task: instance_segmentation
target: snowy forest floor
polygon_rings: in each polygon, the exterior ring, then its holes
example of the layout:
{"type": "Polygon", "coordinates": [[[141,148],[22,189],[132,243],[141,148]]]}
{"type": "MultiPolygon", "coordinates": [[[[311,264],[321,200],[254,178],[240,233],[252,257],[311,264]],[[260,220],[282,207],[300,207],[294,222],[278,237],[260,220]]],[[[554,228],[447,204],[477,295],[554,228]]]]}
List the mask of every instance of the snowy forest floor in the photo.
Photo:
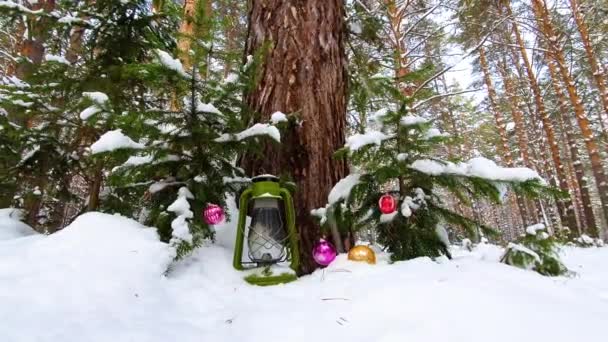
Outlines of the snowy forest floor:
{"type": "MultiPolygon", "coordinates": [[[[66,229],[49,236],[31,235],[20,237],[9,234],[0,235],[0,340],[4,342],[37,341],[86,342],[211,341],[469,341],[548,341],[603,340],[608,319],[608,248],[567,248],[562,251],[567,266],[576,274],[570,277],[551,278],[498,263],[502,249],[492,245],[479,245],[472,253],[454,247],[454,259],[433,261],[425,257],[389,265],[386,255],[380,253],[377,265],[358,264],[348,261],[343,254],[328,267],[289,284],[271,287],[256,287],[247,284],[231,266],[232,250],[227,242],[233,235],[227,227],[219,227],[217,244],[205,246],[163,275],[173,256],[171,249],[158,241],[155,231],[126,218],[96,213],[82,215],[66,229]]],[[[8,229],[6,218],[0,229],[8,229]]]]}

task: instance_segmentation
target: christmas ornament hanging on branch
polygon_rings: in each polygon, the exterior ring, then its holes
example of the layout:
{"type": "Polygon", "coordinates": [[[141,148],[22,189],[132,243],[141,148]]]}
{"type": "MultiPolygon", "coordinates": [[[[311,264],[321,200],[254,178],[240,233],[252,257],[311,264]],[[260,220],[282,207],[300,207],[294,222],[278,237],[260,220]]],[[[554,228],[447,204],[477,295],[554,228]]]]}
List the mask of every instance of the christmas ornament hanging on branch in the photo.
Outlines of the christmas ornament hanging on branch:
{"type": "Polygon", "coordinates": [[[203,215],[205,223],[209,225],[215,225],[222,222],[224,220],[225,216],[223,208],[221,206],[214,204],[209,204],[204,210],[203,215]]]}
{"type": "Polygon", "coordinates": [[[390,214],[396,211],[397,206],[397,202],[393,196],[389,194],[385,194],[380,197],[380,198],[378,202],[378,206],[382,214],[390,214]]]}

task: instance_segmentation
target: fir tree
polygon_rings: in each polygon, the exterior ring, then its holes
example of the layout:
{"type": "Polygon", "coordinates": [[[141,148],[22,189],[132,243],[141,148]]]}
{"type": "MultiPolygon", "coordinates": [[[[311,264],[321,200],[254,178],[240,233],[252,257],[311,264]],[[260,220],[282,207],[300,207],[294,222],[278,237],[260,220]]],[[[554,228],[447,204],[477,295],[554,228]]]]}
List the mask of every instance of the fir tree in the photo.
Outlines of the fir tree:
{"type": "Polygon", "coordinates": [[[437,155],[438,149],[451,141],[449,136],[432,127],[432,121],[407,113],[412,101],[404,97],[398,89],[387,88],[402,103],[398,109],[386,109],[378,112],[373,119],[378,128],[349,137],[344,148],[337,153],[338,157],[348,157],[357,171],[340,181],[328,196],[329,203],[325,211],[315,212],[323,214],[322,221],[329,217],[335,218],[340,226],[375,227],[378,233],[378,242],[390,252],[393,260],[401,260],[424,256],[436,257],[442,255],[448,255],[446,226],[461,226],[472,235],[481,229],[486,235],[495,234],[494,230],[449,209],[441,198],[454,195],[462,203],[470,205],[473,200],[483,198],[499,203],[509,188],[530,195],[538,195],[545,188],[543,180],[532,170],[525,168],[501,168],[492,161],[481,157],[474,158],[466,162],[455,163],[439,159],[437,155]],[[384,193],[394,194],[399,204],[397,211],[390,214],[381,214],[378,207],[378,199],[384,193]]]}
{"type": "Polygon", "coordinates": [[[213,231],[203,219],[202,212],[208,204],[215,204],[227,208],[226,199],[231,195],[235,195],[249,180],[241,169],[235,165],[238,154],[255,151],[257,141],[269,137],[276,142],[280,141],[279,129],[268,123],[260,123],[247,128],[242,117],[249,112],[241,100],[241,93],[251,84],[254,65],[253,58],[227,80],[222,73],[213,68],[213,64],[222,64],[221,57],[214,55],[212,30],[214,26],[203,7],[199,6],[193,17],[194,33],[204,30],[203,38],[190,40],[188,63],[193,66],[188,71],[181,61],[165,50],[157,49],[152,52],[153,58],[133,71],[134,76],[139,74],[146,90],[143,103],[116,119],[112,127],[142,146],[137,151],[120,149],[101,153],[112,165],[102,209],[139,217],[146,224],[157,227],[162,240],[173,244],[177,249],[177,258],[181,258],[207,239],[213,238],[213,231]]]}
{"type": "Polygon", "coordinates": [[[516,243],[509,243],[503,256],[501,262],[521,268],[529,270],[533,270],[543,275],[552,276],[556,276],[566,274],[568,270],[561,261],[559,255],[558,250],[557,239],[546,232],[544,224],[537,224],[526,228],[526,234],[521,237],[516,243]]]}
{"type": "Polygon", "coordinates": [[[9,171],[7,177],[26,179],[14,191],[18,206],[24,205],[28,212],[28,222],[42,230],[53,231],[65,221],[63,206],[69,203],[80,208],[78,212],[99,209],[99,198],[106,170],[103,158],[82,158],[87,152],[86,148],[105,131],[114,128],[117,122],[130,120],[127,114],[135,107],[140,109],[146,106],[146,89],[142,79],[144,64],[149,61],[155,49],[169,49],[175,44],[169,33],[176,27],[175,18],[165,14],[151,14],[147,1],[61,2],[53,13],[31,12],[24,8],[11,6],[3,9],[18,18],[22,16],[35,20],[44,20],[49,33],[44,43],[45,56],[39,65],[23,58],[17,60],[28,73],[22,73],[23,79],[7,78],[3,81],[1,105],[6,109],[8,118],[3,127],[11,132],[11,142],[5,148],[21,158],[9,171]],[[76,178],[84,181],[87,195],[73,196],[78,192],[72,186],[76,178]],[[71,39],[78,30],[82,31],[78,39],[71,39]],[[71,51],[73,57],[66,58],[71,51]]]}

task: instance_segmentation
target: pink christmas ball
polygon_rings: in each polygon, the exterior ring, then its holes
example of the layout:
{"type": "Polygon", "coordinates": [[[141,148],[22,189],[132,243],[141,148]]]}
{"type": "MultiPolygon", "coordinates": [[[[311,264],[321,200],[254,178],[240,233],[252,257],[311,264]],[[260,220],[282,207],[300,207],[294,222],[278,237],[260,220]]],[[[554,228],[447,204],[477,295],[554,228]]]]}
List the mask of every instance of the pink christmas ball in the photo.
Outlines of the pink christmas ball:
{"type": "Polygon", "coordinates": [[[320,239],[315,245],[312,252],[313,258],[317,264],[322,266],[326,266],[330,264],[336,257],[337,253],[335,247],[328,241],[324,239],[320,239]]]}
{"type": "Polygon", "coordinates": [[[214,204],[209,204],[204,210],[203,216],[205,221],[208,225],[215,225],[223,221],[225,217],[224,211],[222,207],[214,204]]]}

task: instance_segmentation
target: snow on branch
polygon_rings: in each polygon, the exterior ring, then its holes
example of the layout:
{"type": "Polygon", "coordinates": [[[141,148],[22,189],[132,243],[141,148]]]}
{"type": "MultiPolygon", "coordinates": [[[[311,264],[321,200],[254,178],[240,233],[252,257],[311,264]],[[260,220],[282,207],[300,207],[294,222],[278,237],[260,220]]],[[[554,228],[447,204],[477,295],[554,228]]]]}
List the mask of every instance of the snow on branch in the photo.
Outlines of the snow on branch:
{"type": "Polygon", "coordinates": [[[46,54],[45,57],[45,61],[50,61],[60,63],[60,64],[71,65],[71,63],[64,57],[56,55],[48,54],[46,54]]]}
{"type": "Polygon", "coordinates": [[[277,124],[281,122],[287,122],[288,120],[286,114],[283,113],[279,111],[277,111],[271,115],[271,122],[276,125],[277,124]]]}
{"type": "Polygon", "coordinates": [[[218,142],[240,141],[250,137],[263,135],[267,135],[278,142],[280,142],[280,133],[278,129],[274,126],[267,124],[258,123],[247,129],[239,133],[235,134],[224,133],[219,137],[214,140],[218,142]]]}
{"type": "Polygon", "coordinates": [[[38,10],[32,10],[20,4],[10,1],[0,1],[0,8],[5,8],[14,10],[19,12],[23,12],[23,13],[36,15],[43,14],[44,10],[42,8],[38,10]]]}
{"type": "Polygon", "coordinates": [[[90,25],[90,22],[86,20],[72,16],[71,14],[67,14],[67,15],[62,17],[57,20],[58,23],[69,25],[78,25],[82,26],[86,25],[90,25]]]}
{"type": "Polygon", "coordinates": [[[145,147],[143,144],[135,142],[130,138],[122,133],[121,129],[116,129],[118,130],[109,131],[105,133],[94,143],[90,147],[92,154],[96,154],[104,152],[108,152],[120,149],[142,149],[145,147]]]}
{"type": "Polygon", "coordinates": [[[336,203],[342,199],[348,198],[353,187],[359,184],[361,174],[357,173],[352,173],[342,179],[333,187],[328,196],[328,202],[331,206],[336,203]]]}
{"type": "Polygon", "coordinates": [[[382,132],[378,131],[371,131],[366,133],[360,134],[356,134],[347,138],[344,146],[349,148],[353,152],[358,150],[365,146],[369,145],[374,144],[378,146],[381,145],[382,141],[389,139],[393,137],[393,135],[387,135],[382,132]]]}
{"type": "Polygon", "coordinates": [[[81,112],[79,116],[80,116],[81,120],[86,120],[98,113],[102,111],[102,109],[96,105],[93,105],[88,107],[81,112]]]}
{"type": "Polygon", "coordinates": [[[190,78],[190,75],[186,73],[180,60],[172,57],[168,52],[158,49],[156,51],[159,63],[168,69],[176,71],[179,74],[187,78],[190,78]]]}
{"type": "Polygon", "coordinates": [[[194,197],[187,187],[181,187],[178,191],[178,197],[166,210],[173,213],[177,216],[171,223],[172,233],[172,243],[178,243],[181,241],[185,241],[191,244],[193,237],[189,229],[189,220],[194,217],[191,207],[187,199],[194,199],[194,197]]]}
{"type": "Polygon", "coordinates": [[[95,103],[99,105],[104,105],[109,99],[109,97],[104,93],[97,91],[93,92],[83,92],[82,95],[95,103]]]}
{"type": "Polygon", "coordinates": [[[405,127],[428,123],[428,120],[424,118],[418,116],[412,115],[408,115],[403,117],[400,119],[400,125],[405,127]]]}
{"type": "Polygon", "coordinates": [[[464,163],[455,164],[450,162],[443,162],[427,159],[420,159],[413,162],[409,167],[420,172],[433,176],[442,175],[451,175],[469,177],[477,177],[492,181],[515,182],[523,182],[536,179],[542,184],[546,184],[545,180],[535,171],[526,167],[510,168],[500,167],[494,162],[488,159],[481,157],[476,157],[464,163]]]}

